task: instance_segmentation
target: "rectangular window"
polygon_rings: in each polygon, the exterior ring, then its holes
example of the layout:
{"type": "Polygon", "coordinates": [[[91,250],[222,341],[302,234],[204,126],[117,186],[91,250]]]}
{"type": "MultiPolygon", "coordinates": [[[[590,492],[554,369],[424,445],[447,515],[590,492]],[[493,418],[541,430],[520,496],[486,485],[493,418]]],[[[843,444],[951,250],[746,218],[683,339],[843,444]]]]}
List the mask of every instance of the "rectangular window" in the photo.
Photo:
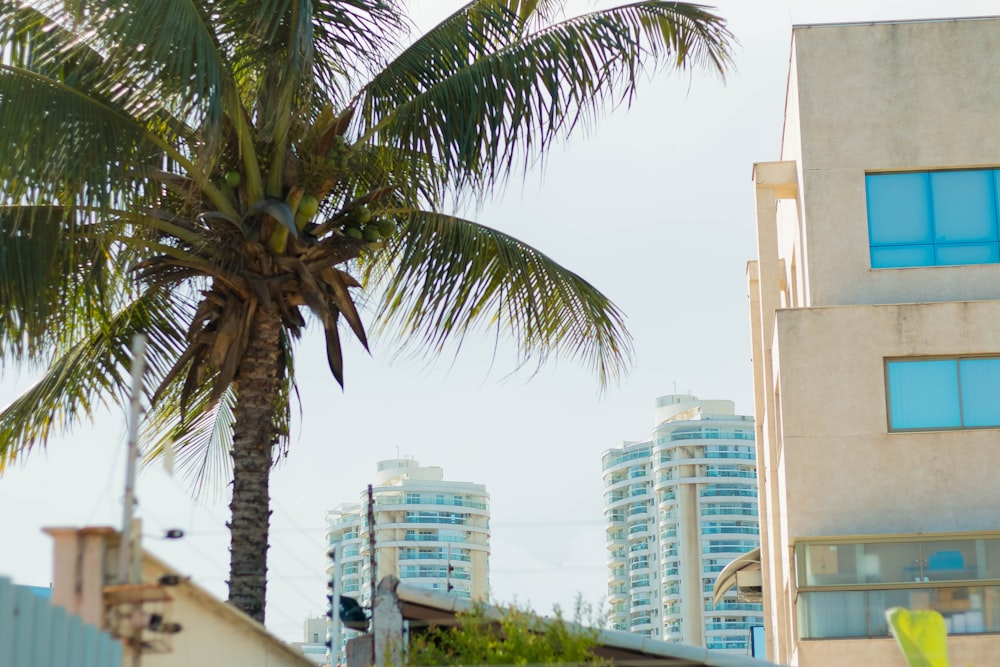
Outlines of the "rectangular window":
{"type": "Polygon", "coordinates": [[[866,183],[871,265],[873,269],[1000,263],[1000,245],[998,231],[998,181],[1000,169],[978,169],[974,170],[932,171],[866,175],[866,183]]]}
{"type": "Polygon", "coordinates": [[[1000,427],[1000,357],[970,357],[966,358],[921,359],[890,360],[886,362],[886,370],[889,426],[890,430],[961,429],[983,427],[1000,427]]]}
{"type": "Polygon", "coordinates": [[[994,613],[1000,603],[1000,532],[977,534],[902,535],[879,538],[812,538],[798,541],[795,547],[798,592],[797,603],[800,636],[807,639],[886,636],[885,610],[896,605],[914,609],[934,609],[943,614],[950,634],[1000,632],[1000,614],[994,613]]]}

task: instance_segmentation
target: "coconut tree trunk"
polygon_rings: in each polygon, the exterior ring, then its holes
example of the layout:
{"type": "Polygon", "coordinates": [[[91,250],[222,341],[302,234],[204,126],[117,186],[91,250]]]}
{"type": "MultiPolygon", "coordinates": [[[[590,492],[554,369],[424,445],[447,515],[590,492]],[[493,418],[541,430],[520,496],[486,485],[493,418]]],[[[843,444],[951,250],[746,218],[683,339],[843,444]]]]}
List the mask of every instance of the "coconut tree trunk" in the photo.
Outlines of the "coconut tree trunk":
{"type": "Polygon", "coordinates": [[[269,476],[272,464],[272,451],[277,439],[274,428],[274,413],[279,397],[282,354],[280,342],[281,324],[277,314],[267,312],[258,307],[253,319],[247,349],[237,375],[237,396],[232,454],[234,473],[230,525],[231,539],[230,554],[229,603],[260,622],[264,623],[265,611],[269,516],[269,476]]]}

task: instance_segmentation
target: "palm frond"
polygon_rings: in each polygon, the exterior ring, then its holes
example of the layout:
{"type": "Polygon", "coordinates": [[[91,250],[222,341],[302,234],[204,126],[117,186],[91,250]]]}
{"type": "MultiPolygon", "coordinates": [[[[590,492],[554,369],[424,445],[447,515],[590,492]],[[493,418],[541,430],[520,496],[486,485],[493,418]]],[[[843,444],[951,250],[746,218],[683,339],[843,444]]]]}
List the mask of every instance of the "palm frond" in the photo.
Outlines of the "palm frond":
{"type": "Polygon", "coordinates": [[[127,248],[115,234],[108,233],[108,225],[98,223],[88,212],[70,207],[52,206],[0,206],[0,343],[5,357],[19,361],[46,359],[58,341],[72,340],[82,335],[128,296],[131,282],[125,274],[123,263],[127,262],[127,248]]]}
{"type": "Polygon", "coordinates": [[[189,402],[189,420],[182,420],[178,412],[179,398],[176,394],[177,387],[150,407],[144,423],[142,441],[148,443],[144,449],[143,465],[148,466],[166,457],[168,450],[173,450],[174,465],[195,496],[199,497],[208,492],[222,496],[232,477],[231,449],[235,419],[233,411],[237,397],[231,386],[220,398],[212,403],[207,385],[189,402]]]}
{"type": "Polygon", "coordinates": [[[622,313],[592,285],[533,248],[509,236],[467,220],[431,212],[413,211],[405,214],[405,227],[375,263],[368,265],[366,284],[384,289],[379,312],[382,334],[392,330],[406,347],[422,349],[433,355],[441,352],[449,340],[461,341],[465,334],[476,327],[493,327],[513,340],[520,356],[518,366],[528,362],[543,363],[549,356],[565,352],[595,372],[602,386],[617,380],[631,362],[631,344],[622,313]]]}
{"type": "Polygon", "coordinates": [[[603,109],[630,100],[641,77],[658,66],[684,70],[703,66],[723,75],[730,63],[729,32],[723,20],[697,5],[652,0],[578,16],[524,37],[487,54],[472,50],[468,40],[486,40],[490,28],[502,33],[512,19],[503,10],[481,14],[492,22],[454,22],[433,31],[423,40],[427,53],[414,50],[395,62],[392,77],[364,90],[360,108],[365,136],[377,137],[381,142],[433,157],[446,171],[452,186],[471,186],[482,192],[510,177],[519,156],[524,158],[523,171],[554,142],[593,120],[603,109]],[[409,85],[390,85],[390,81],[409,81],[409,85]]]}
{"type": "Polygon", "coordinates": [[[40,380],[0,412],[0,471],[36,446],[44,446],[52,435],[68,431],[79,421],[92,418],[96,409],[108,402],[120,403],[125,400],[131,362],[130,343],[135,334],[144,332],[148,337],[146,360],[149,371],[147,378],[151,386],[163,374],[183,347],[183,335],[175,323],[184,317],[183,306],[163,292],[151,290],[132,302],[92,330],[89,336],[79,340],[67,341],[55,350],[52,361],[40,380]]]}
{"type": "Polygon", "coordinates": [[[0,130],[5,138],[0,144],[0,190],[8,203],[68,203],[67,199],[81,206],[107,209],[122,205],[123,201],[138,202],[152,193],[143,191],[138,182],[144,167],[152,164],[160,149],[149,142],[145,128],[111,106],[63,83],[24,69],[0,64],[0,130]]]}
{"type": "Polygon", "coordinates": [[[315,59],[314,75],[319,89],[325,91],[329,99],[342,103],[347,102],[349,86],[357,87],[356,79],[371,77],[384,66],[385,54],[391,52],[409,32],[410,26],[405,9],[405,4],[399,0],[384,0],[380,2],[365,0],[312,0],[312,16],[314,29],[315,59]]]}
{"type": "Polygon", "coordinates": [[[215,34],[211,4],[187,0],[168,2],[124,3],[117,0],[80,0],[70,3],[59,0],[19,0],[18,4],[30,5],[51,19],[52,23],[67,27],[82,41],[89,43],[95,51],[101,53],[104,61],[96,79],[105,82],[109,98],[135,118],[151,118],[168,110],[169,115],[179,118],[198,118],[193,124],[205,123],[216,128],[222,117],[222,90],[229,85],[224,55],[215,34]]]}

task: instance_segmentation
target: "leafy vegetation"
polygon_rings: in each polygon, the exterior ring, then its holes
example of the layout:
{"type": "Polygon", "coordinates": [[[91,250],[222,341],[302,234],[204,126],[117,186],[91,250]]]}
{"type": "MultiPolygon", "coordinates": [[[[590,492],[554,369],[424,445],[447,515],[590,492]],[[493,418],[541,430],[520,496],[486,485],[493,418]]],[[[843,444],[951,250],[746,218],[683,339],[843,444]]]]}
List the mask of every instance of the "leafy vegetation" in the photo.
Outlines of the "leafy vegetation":
{"type": "Polygon", "coordinates": [[[485,605],[477,605],[471,612],[458,615],[459,625],[450,627],[437,627],[411,637],[406,663],[415,667],[425,665],[477,665],[496,664],[519,665],[562,663],[599,665],[607,662],[594,655],[593,649],[597,644],[598,630],[580,625],[583,619],[579,606],[574,622],[566,621],[558,607],[552,618],[541,618],[529,611],[515,606],[499,607],[497,614],[491,614],[485,605]]]}
{"type": "Polygon", "coordinates": [[[939,612],[927,609],[912,611],[899,607],[887,610],[886,615],[892,634],[903,653],[910,667],[948,667],[949,663],[947,645],[947,630],[945,620],[939,612]]]}

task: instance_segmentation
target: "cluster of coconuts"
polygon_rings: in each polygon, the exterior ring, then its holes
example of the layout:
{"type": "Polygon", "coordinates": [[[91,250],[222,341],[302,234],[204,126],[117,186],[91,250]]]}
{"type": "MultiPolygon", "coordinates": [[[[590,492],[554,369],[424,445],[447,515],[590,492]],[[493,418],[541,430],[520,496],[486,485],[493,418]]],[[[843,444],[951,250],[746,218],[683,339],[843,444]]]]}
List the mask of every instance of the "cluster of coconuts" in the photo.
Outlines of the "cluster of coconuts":
{"type": "Polygon", "coordinates": [[[341,135],[336,135],[333,140],[332,146],[327,154],[327,164],[337,169],[342,172],[346,172],[349,166],[348,156],[350,151],[347,145],[346,139],[341,135]]]}
{"type": "Polygon", "coordinates": [[[382,237],[391,235],[395,228],[394,222],[387,219],[375,220],[367,206],[360,205],[350,210],[341,228],[344,234],[352,239],[376,242],[382,237]]]}
{"type": "MultiPolygon", "coordinates": [[[[360,205],[353,208],[348,212],[340,229],[349,238],[371,242],[376,242],[381,238],[391,235],[395,230],[395,225],[391,220],[385,219],[375,220],[366,205],[360,205]]],[[[347,171],[349,165],[348,161],[350,150],[344,137],[337,134],[327,155],[327,164],[341,171],[347,171]]],[[[301,199],[295,214],[295,221],[299,229],[303,229],[318,211],[320,203],[316,197],[306,193],[301,199]]],[[[226,184],[235,189],[241,182],[241,174],[237,171],[230,171],[225,176],[226,184]]]]}

